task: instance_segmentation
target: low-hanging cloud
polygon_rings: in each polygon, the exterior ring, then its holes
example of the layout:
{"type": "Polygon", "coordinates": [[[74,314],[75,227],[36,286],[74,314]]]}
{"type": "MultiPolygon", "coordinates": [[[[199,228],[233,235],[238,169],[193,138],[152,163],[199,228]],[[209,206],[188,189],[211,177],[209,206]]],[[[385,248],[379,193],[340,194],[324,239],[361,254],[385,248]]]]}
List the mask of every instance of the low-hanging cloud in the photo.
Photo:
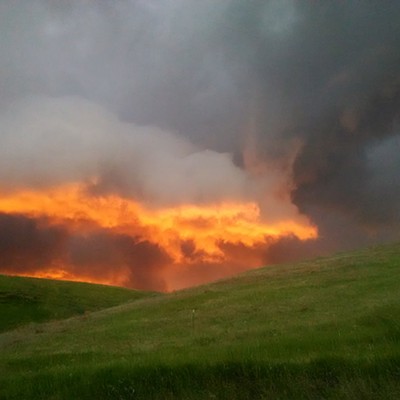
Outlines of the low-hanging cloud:
{"type": "Polygon", "coordinates": [[[113,281],[125,286],[142,289],[165,290],[166,284],[162,276],[163,270],[171,261],[166,253],[156,243],[152,243],[139,237],[118,234],[105,230],[88,232],[84,234],[78,234],[71,232],[63,226],[55,226],[44,219],[38,219],[23,215],[7,214],[0,213],[0,271],[8,273],[28,274],[34,274],[45,267],[50,271],[63,267],[67,277],[79,276],[88,279],[95,276],[98,281],[113,281]]]}
{"type": "Polygon", "coordinates": [[[68,182],[86,181],[89,189],[95,194],[119,193],[140,200],[162,204],[214,202],[225,200],[244,199],[252,189],[251,179],[244,171],[235,165],[230,155],[196,147],[183,137],[152,127],[143,127],[120,121],[114,114],[100,106],[76,97],[58,98],[34,97],[11,106],[0,117],[1,128],[0,141],[0,182],[3,187],[49,187],[68,182]]]}

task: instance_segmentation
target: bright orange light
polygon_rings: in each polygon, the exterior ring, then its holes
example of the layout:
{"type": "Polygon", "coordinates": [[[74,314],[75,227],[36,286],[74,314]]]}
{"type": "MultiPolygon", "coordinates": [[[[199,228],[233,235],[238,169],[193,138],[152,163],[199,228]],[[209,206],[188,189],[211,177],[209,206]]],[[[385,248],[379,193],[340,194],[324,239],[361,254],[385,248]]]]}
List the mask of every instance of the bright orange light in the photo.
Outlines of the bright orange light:
{"type": "MultiPolygon", "coordinates": [[[[19,213],[33,217],[45,217],[55,224],[61,224],[73,232],[79,232],[96,228],[102,228],[113,232],[126,234],[156,243],[166,251],[175,264],[185,263],[186,265],[192,262],[182,249],[182,243],[190,241],[197,255],[196,262],[222,263],[227,261],[220,245],[222,243],[239,244],[251,248],[263,243],[268,239],[274,239],[291,234],[303,240],[317,237],[317,230],[306,219],[286,220],[271,224],[264,223],[261,219],[258,204],[250,202],[227,202],[219,204],[197,205],[179,205],[174,207],[150,208],[136,201],[114,195],[95,196],[88,193],[83,184],[68,184],[46,190],[26,190],[0,195],[0,211],[7,213],[19,213]]],[[[43,266],[43,271],[37,271],[36,276],[75,280],[83,280],[92,282],[121,284],[124,280],[119,276],[112,276],[108,279],[99,279],[73,274],[63,267],[56,268],[43,266]]]]}
{"type": "MultiPolygon", "coordinates": [[[[83,282],[97,284],[108,285],[112,286],[119,285],[123,286],[124,281],[122,278],[119,283],[118,279],[104,279],[98,278],[94,276],[89,276],[83,275],[81,276],[75,275],[69,272],[64,268],[55,269],[51,268],[49,269],[44,269],[39,271],[35,271],[30,273],[19,273],[16,275],[20,276],[38,278],[45,279],[62,280],[78,282],[83,282]]],[[[9,275],[14,275],[13,271],[9,271],[9,275]]]]}

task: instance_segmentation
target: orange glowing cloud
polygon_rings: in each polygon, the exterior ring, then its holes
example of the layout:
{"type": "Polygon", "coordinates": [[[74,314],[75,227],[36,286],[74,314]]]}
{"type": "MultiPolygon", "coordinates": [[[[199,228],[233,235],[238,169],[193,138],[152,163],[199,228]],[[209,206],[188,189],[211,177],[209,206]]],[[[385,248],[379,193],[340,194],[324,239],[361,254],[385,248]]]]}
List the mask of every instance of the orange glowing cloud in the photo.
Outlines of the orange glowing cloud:
{"type": "Polygon", "coordinates": [[[282,170],[281,166],[264,164],[250,150],[241,167],[235,163],[232,155],[197,146],[183,136],[155,127],[138,125],[122,121],[119,116],[99,105],[81,98],[71,97],[62,98],[33,97],[15,102],[0,117],[4,129],[0,141],[0,272],[106,283],[147,289],[168,290],[201,283],[265,264],[267,247],[285,237],[293,237],[300,241],[316,238],[317,230],[305,216],[300,215],[290,199],[290,168],[282,170]]]}
{"type": "Polygon", "coordinates": [[[219,240],[234,243],[242,243],[248,246],[264,241],[265,237],[275,238],[291,234],[303,240],[315,238],[317,234],[316,228],[310,224],[292,220],[280,221],[273,224],[265,224],[260,219],[260,210],[256,203],[238,203],[230,202],[207,205],[180,205],[175,207],[156,209],[147,208],[137,202],[114,195],[102,196],[89,196],[83,185],[71,184],[43,191],[26,190],[7,195],[3,195],[0,199],[0,211],[8,213],[19,213],[31,216],[45,216],[56,222],[66,223],[72,229],[93,223],[103,228],[112,229],[120,233],[137,234],[151,238],[166,248],[176,261],[180,261],[180,252],[175,242],[185,240],[194,240],[198,249],[203,251],[209,256],[217,260],[221,252],[216,244],[219,240]]]}
{"type": "MultiPolygon", "coordinates": [[[[124,235],[155,244],[168,255],[169,265],[163,265],[158,272],[167,282],[168,289],[187,285],[178,276],[183,267],[186,274],[190,275],[190,264],[196,265],[196,277],[189,279],[190,283],[202,282],[215,276],[226,275],[229,270],[228,264],[236,265],[233,271],[237,270],[237,254],[247,248],[246,259],[249,264],[238,269],[249,268],[262,264],[262,260],[256,251],[254,257],[250,256],[252,249],[258,249],[267,242],[292,234],[303,241],[317,236],[316,228],[302,218],[281,221],[269,224],[262,221],[258,205],[253,202],[226,202],[215,204],[194,205],[192,204],[161,208],[148,207],[136,201],[115,195],[95,196],[89,193],[84,185],[75,183],[44,190],[21,190],[11,193],[3,193],[0,197],[0,212],[8,214],[21,214],[30,218],[39,218],[54,226],[61,226],[71,234],[86,235],[101,229],[114,235],[124,235]],[[208,265],[208,272],[202,277],[200,264],[208,265]],[[235,261],[226,249],[236,247],[235,261]],[[221,271],[210,272],[210,265],[218,269],[220,264],[221,271]]],[[[112,262],[107,273],[97,274],[93,271],[79,270],[70,267],[67,260],[57,261],[27,273],[31,276],[84,281],[109,284],[127,285],[127,266],[112,262]]],[[[20,275],[27,274],[21,271],[20,275]]]]}
{"type": "MultiPolygon", "coordinates": [[[[190,204],[171,207],[147,207],[139,202],[112,194],[99,196],[91,194],[83,184],[74,183],[43,190],[26,189],[11,193],[3,193],[0,197],[0,212],[8,214],[21,214],[31,218],[43,218],[51,225],[63,226],[69,233],[82,235],[101,229],[116,235],[123,235],[156,244],[160,248],[169,256],[170,264],[167,269],[159,272],[168,283],[168,289],[174,288],[173,276],[179,273],[179,266],[183,266],[187,269],[194,263],[198,269],[199,264],[214,265],[225,265],[232,260],[222,244],[249,249],[258,248],[269,241],[289,235],[295,236],[303,241],[317,236],[317,229],[303,218],[283,220],[272,223],[263,222],[258,205],[253,202],[226,202],[198,205],[190,204]]],[[[83,271],[71,270],[65,261],[50,265],[44,265],[41,269],[28,273],[34,276],[87,281],[110,284],[125,284],[124,277],[126,266],[111,266],[108,274],[100,276],[83,271]]],[[[256,258],[251,260],[250,256],[248,268],[256,266],[263,261],[256,258]]],[[[195,281],[203,281],[200,276],[195,281]]]]}

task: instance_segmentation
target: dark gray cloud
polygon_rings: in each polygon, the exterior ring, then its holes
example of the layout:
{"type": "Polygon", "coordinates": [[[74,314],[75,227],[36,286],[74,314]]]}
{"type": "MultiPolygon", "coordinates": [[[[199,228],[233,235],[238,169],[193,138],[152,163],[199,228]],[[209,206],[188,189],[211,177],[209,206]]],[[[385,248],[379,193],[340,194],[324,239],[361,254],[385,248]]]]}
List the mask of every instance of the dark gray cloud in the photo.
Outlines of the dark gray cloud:
{"type": "Polygon", "coordinates": [[[105,230],[92,230],[84,234],[73,233],[64,225],[53,226],[46,218],[34,218],[20,214],[8,214],[0,213],[0,272],[15,274],[30,274],[52,272],[52,271],[63,272],[68,276],[118,283],[125,286],[142,289],[166,290],[166,284],[163,278],[163,269],[172,262],[166,252],[156,244],[138,237],[134,237],[105,230]]]}
{"type": "Polygon", "coordinates": [[[46,219],[34,219],[21,215],[11,215],[0,213],[0,271],[18,273],[27,273],[32,272],[46,265],[50,265],[54,262],[57,263],[63,255],[63,250],[67,236],[65,231],[61,227],[48,226],[46,219]]]}
{"type": "Polygon", "coordinates": [[[68,245],[68,258],[65,260],[69,270],[77,275],[112,278],[120,274],[124,279],[122,283],[126,286],[141,289],[166,290],[166,285],[162,277],[164,268],[172,262],[172,261],[165,251],[156,244],[140,238],[121,234],[115,234],[105,231],[98,231],[85,236],[76,235],[72,237],[68,245]]]}

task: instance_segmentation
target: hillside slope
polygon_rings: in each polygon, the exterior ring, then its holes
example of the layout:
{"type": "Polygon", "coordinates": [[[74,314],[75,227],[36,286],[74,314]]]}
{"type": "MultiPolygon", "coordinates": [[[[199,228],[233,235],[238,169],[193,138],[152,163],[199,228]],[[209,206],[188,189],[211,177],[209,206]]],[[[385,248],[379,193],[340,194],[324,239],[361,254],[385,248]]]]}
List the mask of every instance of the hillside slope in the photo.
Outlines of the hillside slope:
{"type": "Polygon", "coordinates": [[[395,244],[289,265],[265,267],[224,281],[163,296],[148,298],[90,314],[85,318],[74,318],[40,325],[40,332],[29,327],[0,334],[0,398],[9,399],[77,398],[84,399],[331,399],[399,399],[400,392],[400,244],[395,244]]]}
{"type": "Polygon", "coordinates": [[[71,316],[84,314],[85,312],[99,310],[107,307],[111,307],[122,303],[151,295],[151,293],[131,290],[115,287],[74,282],[70,282],[0,275],[0,332],[8,330],[32,322],[43,322],[56,319],[63,319],[71,316]]]}

